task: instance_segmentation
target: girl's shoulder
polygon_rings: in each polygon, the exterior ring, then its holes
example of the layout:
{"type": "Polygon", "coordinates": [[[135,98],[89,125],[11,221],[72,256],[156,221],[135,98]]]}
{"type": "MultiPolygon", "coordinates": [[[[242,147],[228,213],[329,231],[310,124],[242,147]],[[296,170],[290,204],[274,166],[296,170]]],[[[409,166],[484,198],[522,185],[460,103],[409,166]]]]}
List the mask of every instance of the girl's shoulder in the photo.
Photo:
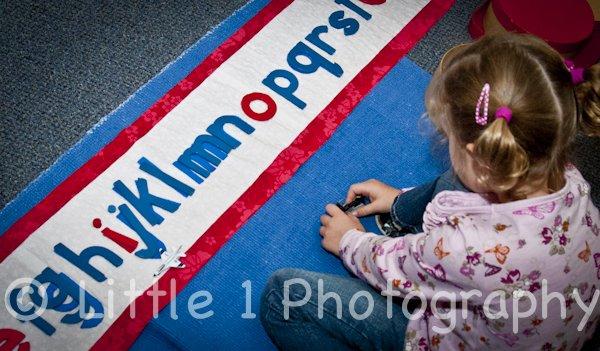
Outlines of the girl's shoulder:
{"type": "Polygon", "coordinates": [[[600,272],[600,239],[600,213],[591,200],[589,185],[577,170],[573,168],[566,172],[566,185],[560,191],[541,197],[500,204],[494,203],[479,194],[450,191],[439,193],[428,206],[423,218],[425,235],[443,235],[449,238],[455,238],[454,242],[445,241],[447,247],[453,247],[468,252],[467,261],[474,255],[480,256],[487,269],[480,272],[487,289],[506,289],[501,278],[509,280],[511,272],[519,271],[539,276],[552,277],[554,283],[566,288],[569,284],[576,285],[596,277],[600,272]],[[572,274],[568,261],[578,262],[578,270],[572,274]],[[562,270],[565,274],[555,275],[549,268],[562,270]]]}
{"type": "Polygon", "coordinates": [[[598,223],[598,211],[591,199],[591,187],[574,165],[569,164],[565,172],[565,186],[560,190],[549,195],[506,203],[495,203],[489,198],[482,194],[457,191],[443,191],[436,195],[427,208],[424,218],[426,223],[432,220],[439,222],[440,220],[457,216],[466,216],[475,221],[482,221],[486,222],[493,221],[500,217],[508,217],[511,222],[537,222],[549,220],[554,221],[556,217],[570,217],[585,216],[595,218],[598,223]]]}

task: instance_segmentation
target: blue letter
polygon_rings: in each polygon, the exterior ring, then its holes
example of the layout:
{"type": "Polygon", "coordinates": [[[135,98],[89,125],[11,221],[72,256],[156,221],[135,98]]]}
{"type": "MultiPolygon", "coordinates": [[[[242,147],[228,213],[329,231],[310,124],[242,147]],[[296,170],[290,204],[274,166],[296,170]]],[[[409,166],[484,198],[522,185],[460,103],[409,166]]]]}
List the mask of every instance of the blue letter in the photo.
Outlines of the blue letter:
{"type": "Polygon", "coordinates": [[[100,324],[104,317],[104,313],[103,305],[94,297],[81,287],[64,273],[59,274],[47,267],[38,276],[34,278],[42,285],[50,283],[52,293],[46,293],[43,297],[39,294],[38,287],[33,285],[31,287],[33,291],[31,295],[32,302],[41,307],[45,297],[47,300],[47,308],[62,312],[67,312],[74,311],[70,314],[67,314],[61,318],[61,322],[67,324],[77,324],[81,322],[81,329],[93,328],[100,324]]]}
{"type": "Polygon", "coordinates": [[[342,76],[343,71],[340,65],[330,62],[315,51],[303,42],[299,42],[288,52],[287,61],[291,68],[301,73],[307,74],[314,73],[320,67],[321,67],[338,78],[342,76]],[[308,59],[310,63],[304,64],[299,62],[297,58],[302,56],[308,59]]]}
{"type": "Polygon", "coordinates": [[[280,69],[272,71],[262,82],[266,86],[273,91],[293,104],[298,108],[303,109],[306,107],[306,103],[294,95],[294,93],[297,89],[299,85],[298,81],[294,74],[286,70],[280,69]],[[287,87],[281,86],[276,83],[276,78],[285,79],[288,83],[287,87]]]}
{"type": "Polygon", "coordinates": [[[350,1],[352,0],[335,0],[336,3],[344,6],[351,10],[366,20],[370,20],[371,16],[370,14],[355,4],[350,1]]]}
{"type": "Polygon", "coordinates": [[[126,187],[122,181],[118,180],[113,185],[113,190],[127,201],[152,225],[160,224],[164,219],[163,217],[154,211],[154,207],[156,206],[172,213],[176,211],[179,208],[180,204],[176,202],[155,196],[149,193],[148,187],[146,179],[138,178],[135,182],[139,194],[138,198],[126,187]]]}
{"type": "Polygon", "coordinates": [[[138,162],[140,170],[141,170],[149,174],[158,179],[172,188],[176,191],[183,196],[188,197],[192,195],[195,190],[191,187],[168,174],[164,172],[154,164],[146,158],[142,157],[138,162]]]}
{"type": "Polygon", "coordinates": [[[24,306],[22,302],[19,297],[19,295],[22,289],[13,289],[9,294],[9,301],[12,309],[17,315],[18,320],[18,316],[27,317],[26,319],[30,322],[45,334],[49,336],[53,335],[56,330],[54,327],[40,316],[35,317],[37,318],[30,319],[29,317],[37,312],[37,309],[33,306],[33,303],[28,303],[28,305],[24,306]],[[24,310],[24,307],[30,306],[31,308],[24,310]]]}
{"type": "Polygon", "coordinates": [[[358,21],[352,18],[344,18],[344,11],[340,10],[332,13],[329,17],[329,23],[333,28],[338,29],[343,29],[344,35],[349,36],[355,34],[358,30],[360,26],[358,21]]]}
{"type": "Polygon", "coordinates": [[[144,259],[156,259],[160,258],[162,253],[166,250],[165,244],[148,231],[144,227],[126,204],[123,204],[118,207],[119,211],[117,218],[131,229],[136,232],[147,247],[146,249],[139,250],[134,254],[137,256],[144,259]]]}
{"type": "Polygon", "coordinates": [[[224,125],[229,124],[236,126],[240,130],[244,132],[249,135],[253,133],[255,129],[250,125],[237,116],[228,115],[226,116],[222,116],[217,119],[207,128],[207,132],[216,137],[227,144],[231,149],[237,148],[241,143],[236,139],[228,134],[224,130],[224,125]]]}
{"type": "Polygon", "coordinates": [[[54,247],[54,251],[59,255],[86,273],[98,282],[102,282],[107,279],[104,274],[90,264],[91,258],[99,255],[116,267],[120,266],[124,262],[118,255],[106,248],[98,246],[94,246],[86,248],[78,255],[61,243],[59,243],[54,247]]]}
{"type": "Polygon", "coordinates": [[[183,172],[199,184],[204,180],[200,176],[207,178],[214,169],[220,164],[221,160],[224,160],[231,149],[231,146],[215,136],[209,135],[200,135],[189,148],[184,151],[184,152],[173,165],[183,172]]]}
{"type": "MultiPolygon", "coordinates": [[[[311,33],[306,36],[306,40],[319,48],[330,55],[334,54],[336,50],[331,46],[322,40],[319,35],[328,32],[328,26],[322,25],[314,28],[311,33]]],[[[331,21],[331,15],[330,18],[331,21]]]]}

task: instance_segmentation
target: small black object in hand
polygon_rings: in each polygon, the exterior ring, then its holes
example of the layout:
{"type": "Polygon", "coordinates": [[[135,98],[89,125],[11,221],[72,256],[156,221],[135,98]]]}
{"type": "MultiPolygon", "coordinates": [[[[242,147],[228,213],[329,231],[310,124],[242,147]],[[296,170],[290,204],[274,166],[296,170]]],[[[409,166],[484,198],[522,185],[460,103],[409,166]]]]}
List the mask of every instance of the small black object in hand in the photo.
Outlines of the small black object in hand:
{"type": "Polygon", "coordinates": [[[354,200],[346,204],[337,203],[336,205],[344,212],[346,213],[351,212],[362,206],[366,204],[368,200],[368,198],[363,196],[357,196],[354,200]]]}

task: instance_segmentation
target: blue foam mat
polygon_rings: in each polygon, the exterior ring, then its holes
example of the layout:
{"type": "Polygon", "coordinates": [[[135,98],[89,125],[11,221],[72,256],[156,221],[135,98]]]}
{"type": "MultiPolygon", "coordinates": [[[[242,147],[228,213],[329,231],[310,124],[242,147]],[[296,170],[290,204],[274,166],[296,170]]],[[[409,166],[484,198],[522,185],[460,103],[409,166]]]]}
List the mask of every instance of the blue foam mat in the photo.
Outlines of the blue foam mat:
{"type": "MultiPolygon", "coordinates": [[[[424,111],[423,94],[431,76],[409,60],[404,58],[392,70],[351,113],[334,134],[298,171],[233,237],[193,279],[179,295],[176,302],[177,320],[170,319],[169,313],[171,306],[166,307],[147,327],[133,346],[134,350],[194,349],[229,350],[233,349],[264,350],[273,348],[258,319],[244,319],[240,316],[245,310],[245,290],[241,284],[248,279],[252,282],[252,312],[258,314],[260,294],[271,272],[283,267],[296,267],[343,275],[347,274],[337,258],[328,254],[320,247],[319,218],[326,204],[343,199],[350,184],[370,178],[376,178],[400,187],[415,185],[430,180],[442,171],[444,162],[432,155],[430,141],[419,128],[419,120],[424,111]],[[212,304],[199,312],[214,311],[211,317],[199,320],[191,317],[187,311],[188,300],[193,293],[202,290],[209,291],[213,298],[212,304]]],[[[367,227],[375,229],[371,220],[367,227]]]]}

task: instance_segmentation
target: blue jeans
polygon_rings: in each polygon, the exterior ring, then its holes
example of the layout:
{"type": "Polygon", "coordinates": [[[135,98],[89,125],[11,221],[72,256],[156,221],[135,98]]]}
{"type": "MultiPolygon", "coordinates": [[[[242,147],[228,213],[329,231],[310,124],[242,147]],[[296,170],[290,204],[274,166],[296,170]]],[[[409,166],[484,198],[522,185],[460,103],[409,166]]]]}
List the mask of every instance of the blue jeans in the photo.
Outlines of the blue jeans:
{"type": "Polygon", "coordinates": [[[414,188],[398,196],[392,206],[390,214],[392,219],[396,225],[406,230],[406,232],[418,233],[422,232],[423,216],[427,205],[439,192],[447,190],[470,192],[462,183],[454,171],[450,169],[432,181],[414,188]]]}
{"type": "MultiPolygon", "coordinates": [[[[408,321],[402,312],[401,306],[395,303],[391,304],[391,318],[387,317],[387,299],[368,284],[359,279],[336,276],[296,269],[280,269],[271,276],[262,295],[260,312],[262,325],[273,342],[280,350],[404,350],[404,337],[408,321]],[[289,319],[284,317],[284,283],[298,277],[305,281],[310,291],[310,298],[300,307],[289,307],[289,319]],[[339,301],[332,297],[319,299],[318,281],[322,280],[322,295],[332,291],[339,296],[339,301]],[[367,314],[370,302],[365,296],[357,295],[351,305],[354,294],[361,292],[372,297],[372,312],[367,314]],[[365,313],[366,319],[354,318],[350,308],[352,304],[355,317],[365,313]],[[319,316],[319,300],[321,300],[323,308],[321,318],[319,316]],[[339,307],[341,314],[341,318],[336,314],[339,307]]],[[[289,285],[286,301],[302,301],[308,293],[306,287],[298,283],[289,285]]]]}
{"type": "MultiPolygon", "coordinates": [[[[402,350],[408,320],[402,312],[400,304],[391,303],[391,319],[387,315],[387,299],[361,279],[336,276],[296,269],[283,269],[276,272],[270,277],[261,299],[261,321],[267,333],[278,348],[284,350],[402,350]],[[310,288],[310,298],[299,307],[289,307],[289,318],[284,317],[285,282],[295,278],[301,278],[310,288]],[[374,308],[367,318],[361,320],[353,317],[350,312],[351,301],[356,293],[362,291],[371,296],[374,308]],[[319,316],[318,281],[323,280],[322,294],[329,292],[335,293],[341,298],[338,302],[333,298],[321,299],[323,310],[321,318],[319,316]],[[340,319],[336,314],[339,301],[342,314],[340,319]]],[[[444,190],[455,190],[468,191],[451,169],[431,182],[420,186],[398,196],[391,209],[392,220],[402,227],[409,228],[415,233],[421,231],[423,214],[427,205],[436,194],[444,190]]],[[[302,301],[307,294],[306,287],[300,284],[289,284],[287,301],[302,301]]],[[[355,315],[360,314],[369,308],[368,299],[363,296],[353,302],[355,315]]]]}

